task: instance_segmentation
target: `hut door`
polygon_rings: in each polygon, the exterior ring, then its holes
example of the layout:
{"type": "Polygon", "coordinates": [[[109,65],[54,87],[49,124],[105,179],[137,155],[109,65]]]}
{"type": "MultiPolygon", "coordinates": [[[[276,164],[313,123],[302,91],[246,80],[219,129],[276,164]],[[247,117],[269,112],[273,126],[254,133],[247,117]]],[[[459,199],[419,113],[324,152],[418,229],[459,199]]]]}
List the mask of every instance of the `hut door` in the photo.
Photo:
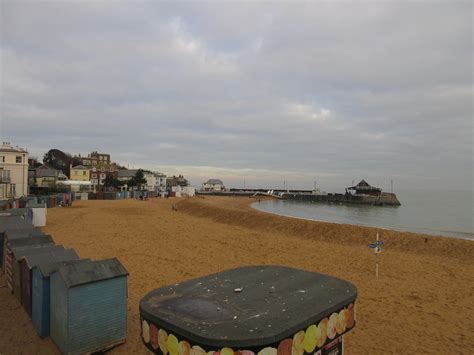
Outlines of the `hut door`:
{"type": "Polygon", "coordinates": [[[22,305],[30,316],[31,317],[32,312],[32,308],[31,285],[31,270],[28,266],[24,259],[22,261],[21,284],[21,290],[22,288],[21,297],[22,305]]]}

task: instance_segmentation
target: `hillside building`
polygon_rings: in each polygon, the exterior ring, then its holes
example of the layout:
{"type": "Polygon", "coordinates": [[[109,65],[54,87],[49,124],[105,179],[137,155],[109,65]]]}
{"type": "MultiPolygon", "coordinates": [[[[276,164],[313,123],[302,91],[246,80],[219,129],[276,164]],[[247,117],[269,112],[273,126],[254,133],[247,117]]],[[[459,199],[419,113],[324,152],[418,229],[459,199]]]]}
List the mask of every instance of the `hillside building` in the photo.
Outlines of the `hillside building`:
{"type": "Polygon", "coordinates": [[[0,148],[0,199],[17,198],[28,195],[28,153],[26,149],[11,146],[10,142],[3,142],[0,148]]]}

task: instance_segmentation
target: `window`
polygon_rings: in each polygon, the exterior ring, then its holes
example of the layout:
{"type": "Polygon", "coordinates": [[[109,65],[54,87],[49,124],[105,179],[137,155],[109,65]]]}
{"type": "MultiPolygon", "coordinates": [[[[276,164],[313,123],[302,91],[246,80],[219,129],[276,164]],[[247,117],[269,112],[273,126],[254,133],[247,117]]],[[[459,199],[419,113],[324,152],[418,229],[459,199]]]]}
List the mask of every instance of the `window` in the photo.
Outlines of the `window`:
{"type": "Polygon", "coordinates": [[[93,172],[96,172],[96,168],[94,166],[92,169],[93,172]]]}
{"type": "Polygon", "coordinates": [[[100,178],[103,179],[105,179],[106,175],[104,174],[100,174],[100,178]]]}
{"type": "Polygon", "coordinates": [[[85,176],[86,175],[86,171],[83,171],[83,176],[85,176]]]}
{"type": "Polygon", "coordinates": [[[101,172],[105,172],[105,168],[103,166],[101,169],[101,172]]]}
{"type": "Polygon", "coordinates": [[[0,161],[4,163],[5,161],[5,157],[4,156],[0,156],[0,161]]]}
{"type": "Polygon", "coordinates": [[[96,179],[97,178],[97,174],[93,173],[92,176],[93,179],[96,179]]]}
{"type": "Polygon", "coordinates": [[[16,156],[16,163],[22,163],[22,157],[20,156],[16,156]]]}

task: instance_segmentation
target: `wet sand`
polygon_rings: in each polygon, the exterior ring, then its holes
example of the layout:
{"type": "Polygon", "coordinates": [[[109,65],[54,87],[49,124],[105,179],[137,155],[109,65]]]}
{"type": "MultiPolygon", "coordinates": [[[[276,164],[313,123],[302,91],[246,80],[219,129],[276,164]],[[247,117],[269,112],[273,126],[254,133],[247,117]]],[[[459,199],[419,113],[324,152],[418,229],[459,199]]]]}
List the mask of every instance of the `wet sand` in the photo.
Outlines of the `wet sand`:
{"type": "MultiPolygon", "coordinates": [[[[52,235],[57,243],[76,250],[82,258],[98,259],[117,256],[129,272],[129,301],[128,338],[125,344],[112,350],[111,354],[148,353],[141,343],[138,304],[141,297],[154,288],[244,265],[276,264],[329,274],[353,282],[358,288],[357,325],[354,331],[345,337],[346,354],[427,353],[474,353],[474,242],[470,241],[383,230],[373,228],[308,221],[272,215],[257,211],[248,206],[252,199],[229,197],[196,198],[189,199],[161,199],[145,201],[128,200],[114,201],[77,201],[72,208],[57,208],[48,210],[48,225],[43,231],[52,235]],[[366,245],[374,240],[377,230],[385,242],[385,248],[380,257],[380,277],[376,279],[374,273],[374,255],[366,245]],[[177,203],[179,211],[173,211],[171,205],[177,203]]],[[[4,277],[0,277],[0,354],[59,354],[58,350],[50,338],[42,340],[36,334],[27,315],[13,296],[7,294],[4,277]]]]}

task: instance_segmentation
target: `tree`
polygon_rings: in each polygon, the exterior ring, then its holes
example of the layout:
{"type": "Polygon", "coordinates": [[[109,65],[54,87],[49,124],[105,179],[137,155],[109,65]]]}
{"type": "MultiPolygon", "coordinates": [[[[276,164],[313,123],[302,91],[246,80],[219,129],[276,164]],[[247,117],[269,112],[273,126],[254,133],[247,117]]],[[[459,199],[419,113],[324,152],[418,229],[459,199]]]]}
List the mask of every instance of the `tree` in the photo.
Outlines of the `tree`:
{"type": "Polygon", "coordinates": [[[136,173],[132,178],[128,180],[127,185],[131,187],[138,186],[145,184],[147,182],[145,178],[144,179],[144,174],[142,169],[138,169],[136,173]]]}
{"type": "Polygon", "coordinates": [[[70,154],[64,152],[58,149],[51,149],[43,156],[43,163],[55,169],[62,171],[67,175],[70,176],[70,164],[72,164],[73,159],[70,154]]]}
{"type": "Polygon", "coordinates": [[[106,173],[106,177],[104,180],[104,186],[107,187],[113,187],[117,188],[121,186],[122,184],[119,180],[114,177],[113,174],[108,173],[107,175],[106,173]]]}

